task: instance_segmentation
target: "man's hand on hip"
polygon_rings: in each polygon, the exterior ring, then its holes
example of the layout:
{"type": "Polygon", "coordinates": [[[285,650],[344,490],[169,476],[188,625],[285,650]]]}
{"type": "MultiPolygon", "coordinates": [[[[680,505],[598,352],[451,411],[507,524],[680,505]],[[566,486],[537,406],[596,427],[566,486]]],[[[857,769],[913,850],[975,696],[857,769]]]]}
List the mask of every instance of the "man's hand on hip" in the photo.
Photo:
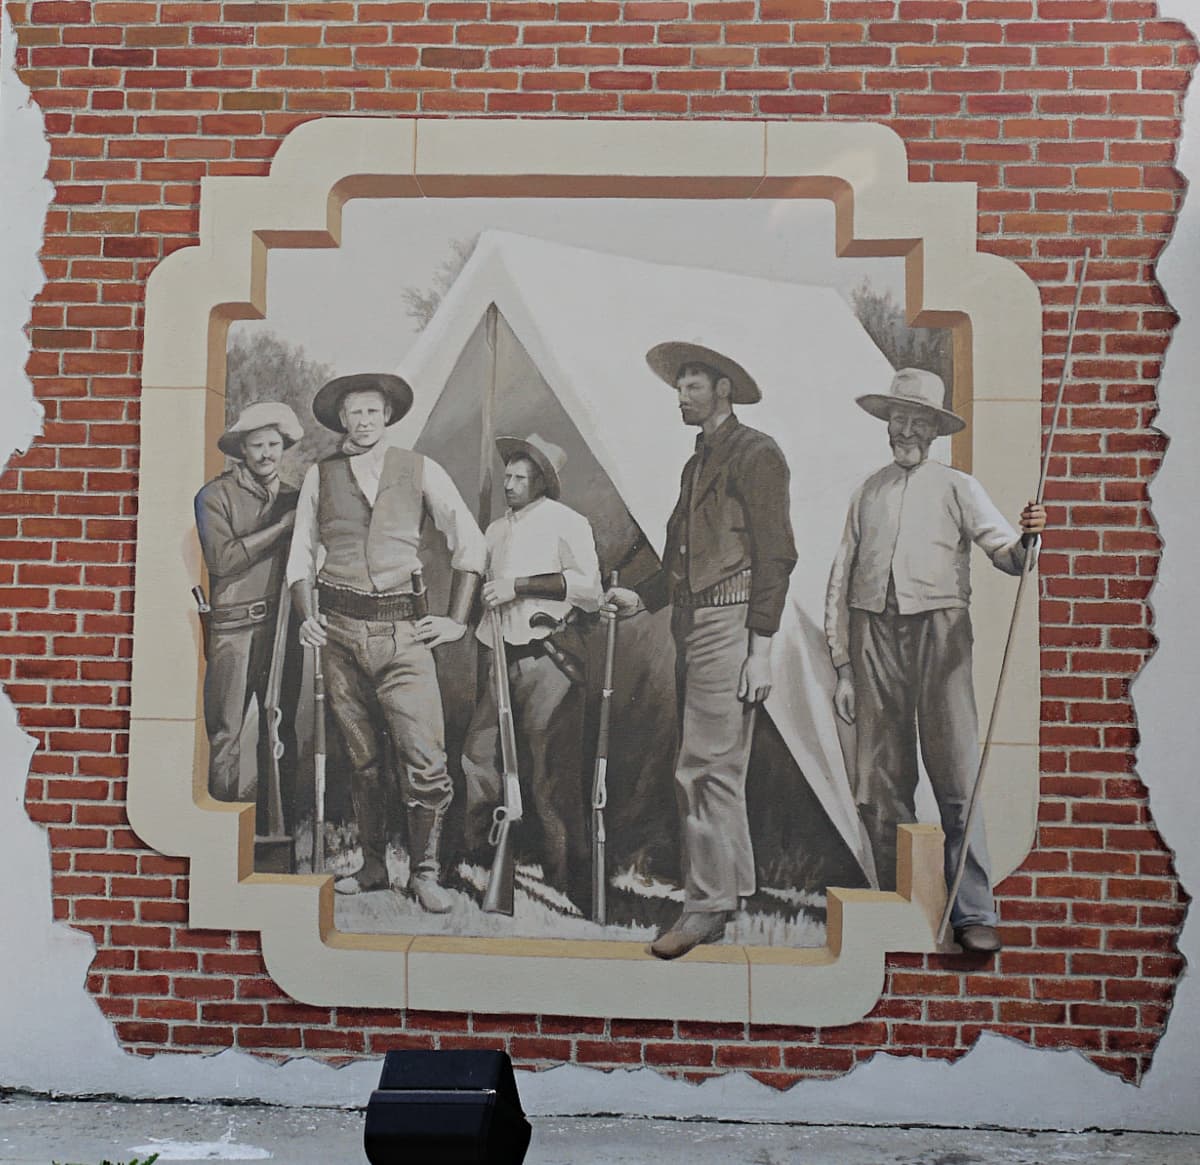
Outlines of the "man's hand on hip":
{"type": "Polygon", "coordinates": [[[497,578],[484,583],[482,590],[482,600],[487,609],[495,609],[506,604],[513,602],[516,596],[516,580],[512,578],[497,578]]]}
{"type": "Polygon", "coordinates": [[[834,694],[834,706],[838,717],[848,724],[854,724],[856,713],[855,686],[851,669],[848,663],[837,668],[837,679],[834,694]]]}
{"type": "Polygon", "coordinates": [[[445,616],[426,616],[416,622],[415,628],[417,640],[431,648],[458,641],[466,632],[466,625],[445,616]]]}

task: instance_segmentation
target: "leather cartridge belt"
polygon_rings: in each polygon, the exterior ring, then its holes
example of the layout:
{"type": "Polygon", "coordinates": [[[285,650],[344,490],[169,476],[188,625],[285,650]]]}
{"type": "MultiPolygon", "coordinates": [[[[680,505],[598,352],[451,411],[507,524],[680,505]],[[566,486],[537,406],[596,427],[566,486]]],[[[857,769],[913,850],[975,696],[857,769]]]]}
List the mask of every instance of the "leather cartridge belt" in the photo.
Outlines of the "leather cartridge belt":
{"type": "Polygon", "coordinates": [[[266,621],[274,617],[278,602],[277,598],[263,598],[240,603],[222,604],[214,604],[207,614],[210,627],[218,631],[243,629],[266,621]]]}
{"type": "Polygon", "coordinates": [[[752,573],[750,569],[745,569],[699,592],[690,592],[681,586],[675,590],[672,599],[674,606],[688,609],[730,606],[749,602],[752,583],[752,573]]]}
{"type": "Polygon", "coordinates": [[[322,612],[368,621],[393,622],[412,620],[423,617],[426,612],[420,609],[425,600],[425,595],[417,596],[410,591],[400,592],[369,593],[319,582],[319,602],[322,612]]]}

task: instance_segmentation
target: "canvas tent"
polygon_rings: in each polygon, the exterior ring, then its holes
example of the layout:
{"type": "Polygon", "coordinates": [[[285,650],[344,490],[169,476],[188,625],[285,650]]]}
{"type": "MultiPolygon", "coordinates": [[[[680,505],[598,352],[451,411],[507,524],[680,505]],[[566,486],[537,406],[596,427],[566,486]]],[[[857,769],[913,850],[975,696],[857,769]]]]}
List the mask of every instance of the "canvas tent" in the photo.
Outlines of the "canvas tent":
{"type": "MultiPolygon", "coordinates": [[[[398,370],[416,389],[416,405],[396,435],[443,463],[472,507],[481,499],[486,517],[504,512],[497,461],[490,492],[481,480],[479,451],[488,407],[493,433],[540,434],[568,449],[562,499],[591,518],[604,570],[622,566],[622,580],[633,584],[655,568],[684,463],[691,453],[696,432],[680,423],[673,392],[646,367],[645,352],[664,339],[694,340],[728,353],[746,366],[762,388],[762,402],[738,409],[742,421],[774,436],[790,464],[792,513],[799,555],[774,653],[775,683],[755,751],[764,767],[787,768],[788,778],[750,784],[762,833],[771,831],[779,810],[802,793],[823,810],[832,845],[854,856],[844,877],[865,881],[873,867],[851,796],[831,695],[835,679],[821,628],[825,585],[852,490],[888,457],[883,428],[853,404],[861,392],[886,390],[892,369],[835,290],[696,268],[658,264],[489,230],[398,370]]],[[[645,637],[634,688],[617,694],[631,714],[651,712],[662,730],[623,743],[636,753],[642,787],[629,786],[628,829],[636,834],[644,799],[658,797],[672,823],[658,822],[649,832],[674,829],[669,775],[674,745],[674,686],[666,622],[658,618],[650,633],[622,634],[626,663],[645,637]]],[[[445,666],[458,680],[444,685],[450,722],[468,716],[474,677],[465,649],[445,666]]],[[[755,833],[760,866],[790,862],[786,834],[763,846],[755,833]]],[[[619,795],[614,791],[610,810],[620,815],[619,795]]]]}

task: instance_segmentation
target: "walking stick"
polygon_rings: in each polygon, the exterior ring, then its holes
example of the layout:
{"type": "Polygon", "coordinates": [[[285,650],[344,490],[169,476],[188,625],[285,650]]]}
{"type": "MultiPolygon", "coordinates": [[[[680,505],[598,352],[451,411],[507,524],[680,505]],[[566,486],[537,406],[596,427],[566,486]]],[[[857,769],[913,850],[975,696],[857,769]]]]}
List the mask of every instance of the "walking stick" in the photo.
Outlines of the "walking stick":
{"type": "MultiPolygon", "coordinates": [[[[314,800],[312,868],[314,873],[323,872],[325,864],[325,813],[327,749],[325,711],[325,687],[322,649],[318,646],[313,648],[314,654],[313,679],[314,701],[314,800]]],[[[318,609],[318,596],[314,593],[314,617],[318,609]]]]}
{"type": "MultiPolygon", "coordinates": [[[[971,832],[980,802],[980,794],[998,713],[1018,616],[1027,578],[1032,573],[1035,556],[1033,552],[1039,538],[1036,534],[1027,547],[1026,561],[1019,577],[986,734],[969,802],[962,844],[936,936],[939,945],[943,942],[955,900],[963,878],[970,842],[971,832]]],[[[1043,456],[1035,500],[1035,504],[1041,504],[1048,474],[1050,458],[1058,424],[1071,359],[1077,321],[1091,253],[1090,248],[1085,249],[1079,273],[1074,302],[1069,322],[1067,341],[1050,429],[1043,456]]]]}
{"type": "MultiPolygon", "coordinates": [[[[606,834],[605,811],[607,803],[607,768],[617,632],[617,621],[615,615],[608,620],[603,685],[601,695],[597,750],[594,768],[591,805],[592,811],[592,892],[593,920],[602,925],[606,925],[606,834]]],[[[619,581],[619,572],[615,570],[611,574],[610,585],[615,588],[619,581]]]]}

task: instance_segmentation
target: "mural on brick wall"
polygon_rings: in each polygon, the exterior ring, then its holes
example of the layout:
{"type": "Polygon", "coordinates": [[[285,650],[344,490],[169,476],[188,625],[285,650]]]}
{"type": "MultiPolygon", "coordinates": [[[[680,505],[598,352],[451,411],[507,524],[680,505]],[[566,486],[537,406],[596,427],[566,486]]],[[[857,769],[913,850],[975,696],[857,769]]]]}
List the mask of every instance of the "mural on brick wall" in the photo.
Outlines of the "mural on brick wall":
{"type": "MultiPolygon", "coordinates": [[[[566,203],[479,199],[455,204],[351,203],[341,249],[272,259],[265,320],[230,329],[222,472],[196,494],[195,516],[208,582],[196,590],[206,652],[204,706],[212,798],[256,803],[255,870],[334,875],[336,928],[348,933],[635,939],[666,960],[707,943],[822,947],[827,886],[896,888],[898,824],[939,819],[947,830],[947,881],[960,854],[979,737],[971,674],[968,555],[976,543],[1000,570],[1019,575],[1029,556],[1014,515],[1002,516],[975,478],[949,467],[949,437],[966,423],[954,412],[951,334],[905,323],[899,262],[832,257],[832,207],[816,203],[566,203]]],[[[998,940],[982,820],[976,821],[952,920],[962,945],[982,950],[998,940]]],[[[1036,533],[1045,514],[1029,507],[1018,524],[1036,533]]]]}

